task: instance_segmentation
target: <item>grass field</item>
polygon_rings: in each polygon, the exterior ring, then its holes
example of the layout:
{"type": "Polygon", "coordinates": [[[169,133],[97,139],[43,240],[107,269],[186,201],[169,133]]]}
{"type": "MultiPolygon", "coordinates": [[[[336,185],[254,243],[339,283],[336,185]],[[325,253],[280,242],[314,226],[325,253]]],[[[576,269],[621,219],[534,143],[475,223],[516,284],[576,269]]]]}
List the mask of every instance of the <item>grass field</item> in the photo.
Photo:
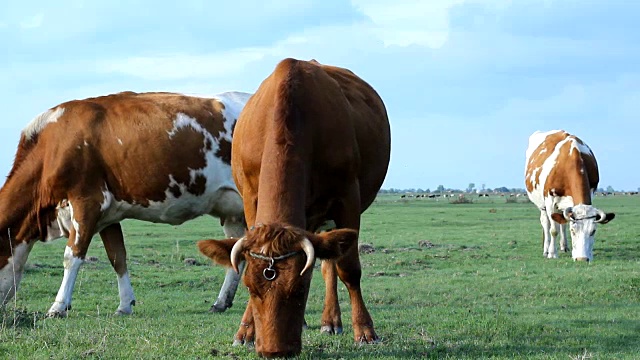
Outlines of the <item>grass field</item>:
{"type": "MultiPolygon", "coordinates": [[[[398,196],[381,196],[364,215],[360,242],[373,244],[375,252],[361,255],[363,267],[363,292],[382,343],[360,346],[353,343],[348,297],[343,285],[339,286],[345,333],[337,337],[319,334],[324,290],[317,262],[306,314],[309,329],[303,332],[303,358],[350,359],[439,358],[464,359],[640,359],[640,197],[628,196],[597,198],[594,205],[617,214],[616,220],[597,229],[594,263],[574,263],[568,253],[555,260],[543,259],[538,209],[529,203],[506,203],[503,198],[484,198],[472,204],[456,204],[430,199],[401,200],[398,196]]],[[[44,319],[61,282],[64,241],[34,247],[17,298],[3,315],[0,331],[0,359],[79,359],[83,358],[128,359],[161,359],[254,358],[253,349],[230,346],[248,298],[246,289],[240,287],[233,308],[220,315],[207,312],[223,281],[224,269],[213,265],[196,251],[195,239],[223,237],[217,219],[201,218],[178,227],[130,221],[124,223],[131,277],[138,302],[131,317],[112,317],[118,305],[116,277],[109,264],[100,240],[95,238],[88,255],[98,258],[83,265],[74,293],[73,308],[66,319],[44,319]],[[196,258],[196,265],[185,264],[185,258],[196,258]]]]}

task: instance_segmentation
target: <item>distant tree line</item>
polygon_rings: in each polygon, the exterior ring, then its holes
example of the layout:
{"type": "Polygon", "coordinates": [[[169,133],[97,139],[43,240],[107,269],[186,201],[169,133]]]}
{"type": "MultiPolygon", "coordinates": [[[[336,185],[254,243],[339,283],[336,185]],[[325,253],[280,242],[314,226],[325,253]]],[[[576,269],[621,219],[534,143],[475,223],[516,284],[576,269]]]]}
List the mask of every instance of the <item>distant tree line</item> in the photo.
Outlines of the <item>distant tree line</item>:
{"type": "Polygon", "coordinates": [[[402,189],[396,188],[382,189],[378,192],[384,194],[401,194],[405,193],[424,194],[422,193],[428,194],[433,193],[437,194],[452,193],[526,193],[525,189],[521,188],[516,188],[498,187],[493,189],[489,188],[485,188],[484,183],[481,189],[476,189],[473,183],[466,189],[445,188],[443,185],[439,185],[435,190],[418,188],[412,188],[402,189]]]}
{"type": "MultiPolygon", "coordinates": [[[[470,183],[468,187],[465,189],[445,188],[443,185],[439,185],[436,189],[432,190],[428,188],[424,189],[420,188],[411,188],[401,189],[397,188],[381,189],[378,193],[385,194],[402,194],[406,193],[421,194],[428,194],[433,193],[437,194],[452,193],[524,193],[527,191],[523,188],[508,188],[504,186],[495,188],[493,189],[485,187],[485,184],[482,184],[480,189],[477,189],[474,183],[470,183]]],[[[623,192],[626,190],[616,190],[610,185],[605,188],[598,188],[595,190],[599,193],[610,193],[623,192]]],[[[640,186],[636,190],[640,192],[640,186]]]]}

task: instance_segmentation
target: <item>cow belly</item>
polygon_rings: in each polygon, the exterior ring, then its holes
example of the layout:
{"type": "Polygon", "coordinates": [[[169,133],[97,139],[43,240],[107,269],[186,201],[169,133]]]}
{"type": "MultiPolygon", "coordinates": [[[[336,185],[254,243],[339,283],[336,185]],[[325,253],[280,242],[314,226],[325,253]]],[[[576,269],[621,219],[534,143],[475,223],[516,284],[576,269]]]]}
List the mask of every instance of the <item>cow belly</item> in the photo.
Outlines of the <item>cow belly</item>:
{"type": "MultiPolygon", "coordinates": [[[[109,204],[101,209],[103,214],[98,223],[97,229],[101,229],[111,224],[127,219],[134,219],[151,222],[178,225],[205,214],[232,212],[236,215],[242,215],[242,200],[235,190],[227,188],[222,188],[212,192],[207,192],[199,196],[187,193],[179,197],[168,196],[164,201],[150,201],[148,206],[144,206],[116,200],[104,201],[109,204]],[[235,194],[229,197],[228,193],[235,194]]],[[[105,194],[105,198],[112,197],[111,193],[105,194]]]]}
{"type": "Polygon", "coordinates": [[[545,206],[545,200],[541,190],[540,190],[536,188],[531,192],[527,191],[528,198],[540,209],[542,210],[545,206]]]}

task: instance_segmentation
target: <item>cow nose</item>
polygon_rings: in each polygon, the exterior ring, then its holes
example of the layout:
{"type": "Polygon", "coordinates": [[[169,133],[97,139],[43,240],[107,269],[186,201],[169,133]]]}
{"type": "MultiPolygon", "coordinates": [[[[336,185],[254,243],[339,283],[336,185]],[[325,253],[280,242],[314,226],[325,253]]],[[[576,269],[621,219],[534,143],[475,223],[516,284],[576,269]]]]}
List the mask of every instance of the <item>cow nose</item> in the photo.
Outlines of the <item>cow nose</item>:
{"type": "Polygon", "coordinates": [[[578,257],[573,260],[575,261],[588,262],[590,261],[589,258],[585,257],[578,257]]]}

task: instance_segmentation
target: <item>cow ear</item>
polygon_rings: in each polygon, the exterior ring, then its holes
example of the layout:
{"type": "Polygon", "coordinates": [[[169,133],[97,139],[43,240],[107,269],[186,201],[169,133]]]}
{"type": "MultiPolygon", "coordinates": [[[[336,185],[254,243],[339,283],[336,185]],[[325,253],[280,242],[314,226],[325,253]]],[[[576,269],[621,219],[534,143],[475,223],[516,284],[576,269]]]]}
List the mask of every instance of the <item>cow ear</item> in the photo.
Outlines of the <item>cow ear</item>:
{"type": "Polygon", "coordinates": [[[605,224],[609,222],[615,218],[615,213],[606,213],[605,218],[601,220],[599,219],[595,220],[600,224],[605,224]]]}
{"type": "Polygon", "coordinates": [[[311,236],[310,239],[314,246],[316,257],[323,259],[337,259],[349,251],[353,246],[357,246],[358,232],[352,229],[338,229],[311,236]]]}
{"type": "Polygon", "coordinates": [[[231,261],[230,256],[232,248],[239,239],[233,238],[222,240],[215,240],[211,239],[207,240],[202,240],[197,242],[197,246],[202,254],[208,257],[218,264],[227,267],[231,267],[231,261]]]}
{"type": "Polygon", "coordinates": [[[567,221],[563,214],[559,213],[553,213],[551,216],[551,218],[555,221],[560,224],[565,224],[567,221]]]}

